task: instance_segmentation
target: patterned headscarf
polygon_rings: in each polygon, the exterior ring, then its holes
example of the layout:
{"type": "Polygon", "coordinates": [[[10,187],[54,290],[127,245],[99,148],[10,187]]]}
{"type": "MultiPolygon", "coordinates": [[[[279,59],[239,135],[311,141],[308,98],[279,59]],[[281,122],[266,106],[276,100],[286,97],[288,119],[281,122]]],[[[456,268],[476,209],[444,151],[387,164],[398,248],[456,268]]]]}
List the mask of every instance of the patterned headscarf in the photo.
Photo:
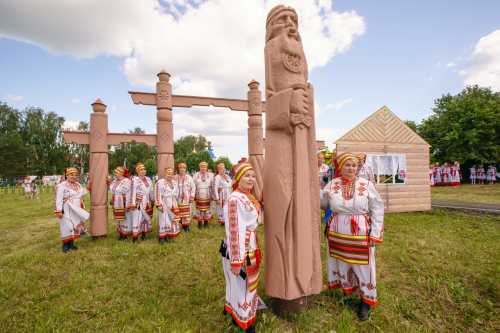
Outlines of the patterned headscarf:
{"type": "Polygon", "coordinates": [[[135,172],[135,174],[138,174],[139,171],[143,169],[146,169],[144,165],[142,163],[138,163],[134,166],[135,172]]]}
{"type": "Polygon", "coordinates": [[[168,168],[165,168],[165,175],[171,173],[169,174],[174,174],[174,169],[170,167],[166,167],[168,168]]]}
{"type": "Polygon", "coordinates": [[[321,158],[324,159],[325,157],[323,153],[319,152],[317,155],[317,158],[321,158]]]}
{"type": "Polygon", "coordinates": [[[66,177],[68,176],[68,175],[73,173],[78,174],[78,170],[74,167],[68,167],[64,169],[66,177]]]}
{"type": "Polygon", "coordinates": [[[236,182],[238,182],[245,173],[250,170],[254,170],[254,169],[250,163],[249,164],[246,158],[242,158],[231,170],[231,172],[235,177],[236,182]]]}
{"type": "Polygon", "coordinates": [[[129,170],[125,168],[122,166],[118,166],[114,171],[114,172],[119,174],[127,178],[130,178],[129,170]]]}
{"type": "Polygon", "coordinates": [[[340,171],[345,163],[349,160],[351,160],[356,163],[357,166],[358,162],[356,157],[354,154],[347,152],[342,154],[341,154],[336,158],[335,163],[337,170],[340,171]]]}
{"type": "Polygon", "coordinates": [[[361,159],[363,162],[363,164],[366,160],[367,155],[365,154],[358,153],[355,157],[358,159],[361,159]]]}
{"type": "Polygon", "coordinates": [[[187,170],[187,166],[186,163],[180,162],[182,163],[178,163],[176,167],[177,167],[177,170],[180,170],[182,168],[186,168],[187,170]]]}
{"type": "Polygon", "coordinates": [[[219,171],[221,170],[219,169],[225,168],[225,167],[224,163],[220,163],[216,165],[217,174],[219,171]]]}
{"type": "Polygon", "coordinates": [[[201,170],[201,168],[203,165],[207,167],[208,169],[208,163],[204,161],[203,161],[199,163],[199,170],[201,170]]]}

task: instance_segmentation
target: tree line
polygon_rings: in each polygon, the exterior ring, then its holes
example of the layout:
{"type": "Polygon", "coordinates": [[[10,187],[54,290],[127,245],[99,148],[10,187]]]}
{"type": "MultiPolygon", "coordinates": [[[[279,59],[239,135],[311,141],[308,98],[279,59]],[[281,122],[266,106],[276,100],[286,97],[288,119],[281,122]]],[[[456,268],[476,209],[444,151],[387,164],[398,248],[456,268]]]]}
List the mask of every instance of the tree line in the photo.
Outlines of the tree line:
{"type": "MultiPolygon", "coordinates": [[[[36,175],[40,177],[46,175],[63,174],[64,167],[75,166],[81,171],[88,172],[89,168],[89,145],[66,144],[63,139],[63,130],[72,130],[63,128],[65,118],[59,116],[53,111],[47,112],[40,108],[29,107],[21,111],[10,106],[0,101],[0,162],[0,178],[24,177],[28,175],[36,175]]],[[[203,136],[187,135],[174,142],[174,158],[175,164],[182,162],[187,164],[189,172],[198,171],[198,165],[203,159],[209,163],[209,168],[215,172],[215,164],[224,162],[228,171],[233,166],[227,157],[220,157],[215,163],[205,149],[205,144],[209,144],[207,149],[212,151],[211,143],[203,136]]],[[[110,173],[118,166],[123,165],[132,170],[134,165],[139,162],[143,162],[147,170],[147,175],[151,176],[157,174],[157,166],[156,161],[157,149],[141,143],[131,142],[112,147],[110,146],[108,152],[108,164],[110,173]]],[[[80,121],[75,131],[89,131],[89,123],[80,121]]],[[[143,129],[136,127],[128,132],[138,134],[146,134],[143,129]]]]}

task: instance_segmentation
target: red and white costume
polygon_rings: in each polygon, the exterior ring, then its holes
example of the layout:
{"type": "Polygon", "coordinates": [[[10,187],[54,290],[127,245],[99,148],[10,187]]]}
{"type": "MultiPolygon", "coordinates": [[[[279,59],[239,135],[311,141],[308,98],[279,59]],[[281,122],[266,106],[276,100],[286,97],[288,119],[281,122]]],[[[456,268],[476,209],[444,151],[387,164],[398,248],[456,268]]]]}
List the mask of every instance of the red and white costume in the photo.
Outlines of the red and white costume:
{"type": "Polygon", "coordinates": [[[133,236],[136,237],[143,232],[148,233],[152,232],[152,227],[153,207],[152,201],[154,201],[154,188],[151,180],[147,177],[141,178],[138,176],[134,176],[131,180],[131,195],[130,208],[135,208],[133,215],[133,236]]]}
{"type": "Polygon", "coordinates": [[[328,276],[328,288],[333,289],[340,286],[346,294],[355,293],[359,295],[365,303],[374,306],[378,305],[377,294],[375,258],[374,259],[375,247],[369,247],[369,241],[382,243],[383,239],[384,219],[384,205],[373,184],[365,179],[357,177],[354,181],[349,181],[343,178],[335,178],[327,184],[321,194],[321,206],[326,207],[329,203],[332,213],[329,221],[328,236],[327,270],[328,276]]]}
{"type": "Polygon", "coordinates": [[[213,200],[221,203],[216,205],[216,210],[219,223],[225,223],[223,207],[224,204],[231,194],[232,190],[232,181],[230,177],[225,174],[222,176],[219,174],[217,174],[214,179],[212,189],[212,196],[213,200]]]}
{"type": "Polygon", "coordinates": [[[429,170],[430,174],[430,187],[434,187],[435,185],[434,174],[433,169],[431,169],[429,170]]]}
{"type": "Polygon", "coordinates": [[[318,170],[319,184],[320,188],[323,188],[325,184],[324,184],[323,180],[324,174],[328,173],[329,167],[325,164],[320,164],[322,165],[318,166],[318,170]]]}
{"type": "Polygon", "coordinates": [[[443,166],[442,169],[443,170],[442,173],[443,185],[450,185],[451,183],[451,170],[449,166],[443,166]]]}
{"type": "Polygon", "coordinates": [[[225,222],[226,237],[224,241],[227,246],[226,257],[222,257],[223,265],[223,269],[226,280],[226,291],[225,308],[227,312],[231,314],[241,328],[245,329],[249,327],[255,322],[259,299],[257,292],[257,288],[259,280],[260,253],[256,231],[259,224],[258,219],[260,212],[260,205],[253,200],[238,188],[229,197],[223,206],[225,222]],[[231,267],[240,267],[247,274],[246,279],[235,275],[230,271],[231,267]]]}
{"type": "Polygon", "coordinates": [[[484,168],[481,167],[477,169],[477,173],[476,177],[478,177],[475,179],[484,179],[482,180],[486,179],[485,172],[484,168]]]}
{"type": "Polygon", "coordinates": [[[211,220],[213,215],[212,208],[211,188],[212,182],[212,177],[210,173],[197,172],[193,177],[195,185],[195,199],[196,205],[195,209],[194,218],[200,222],[204,220],[207,221],[211,220]]]}
{"type": "Polygon", "coordinates": [[[451,185],[455,185],[456,186],[460,185],[460,167],[457,165],[453,165],[451,168],[451,185]]]}
{"type": "Polygon", "coordinates": [[[191,218],[191,208],[190,199],[194,200],[195,192],[195,184],[191,176],[185,174],[183,178],[179,174],[174,176],[174,181],[177,186],[179,191],[177,199],[178,204],[179,208],[182,226],[189,226],[191,218]]]}
{"type": "Polygon", "coordinates": [[[54,213],[61,213],[64,215],[59,219],[61,236],[63,243],[74,240],[76,238],[90,236],[86,228],[85,223],[90,214],[86,212],[84,202],[82,198],[86,195],[90,193],[90,189],[84,188],[77,182],[70,182],[66,180],[56,186],[54,192],[54,213]]]}
{"type": "Polygon", "coordinates": [[[179,224],[180,218],[180,214],[177,201],[179,190],[175,181],[168,181],[164,179],[157,180],[155,187],[155,199],[157,207],[162,207],[162,211],[158,210],[159,238],[163,238],[166,236],[176,237],[180,231],[179,224]]]}
{"type": "Polygon", "coordinates": [[[374,176],[373,170],[371,166],[364,163],[358,170],[357,176],[363,179],[365,179],[369,181],[373,184],[376,184],[376,180],[374,176]]]}
{"type": "Polygon", "coordinates": [[[125,209],[130,209],[131,189],[131,180],[125,177],[119,180],[115,179],[110,185],[111,199],[111,203],[118,233],[124,236],[128,236],[133,234],[133,224],[132,213],[131,211],[125,212],[125,209]]]}
{"type": "Polygon", "coordinates": [[[470,177],[468,177],[472,180],[478,179],[477,178],[476,169],[474,168],[470,168],[470,177]]]}
{"type": "Polygon", "coordinates": [[[435,185],[440,185],[442,184],[442,180],[441,173],[442,175],[442,170],[440,166],[436,166],[435,168],[434,166],[435,185]]]}
{"type": "Polygon", "coordinates": [[[487,172],[487,178],[485,178],[489,181],[495,181],[496,179],[496,174],[495,169],[491,168],[489,168],[487,172]]]}

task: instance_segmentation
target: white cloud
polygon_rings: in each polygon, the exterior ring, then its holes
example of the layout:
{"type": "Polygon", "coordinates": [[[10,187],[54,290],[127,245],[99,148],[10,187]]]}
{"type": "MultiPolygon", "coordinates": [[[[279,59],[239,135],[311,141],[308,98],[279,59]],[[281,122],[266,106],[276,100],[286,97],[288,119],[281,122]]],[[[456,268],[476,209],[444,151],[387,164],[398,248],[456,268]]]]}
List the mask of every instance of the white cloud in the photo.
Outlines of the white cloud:
{"type": "Polygon", "coordinates": [[[78,99],[74,99],[70,101],[73,103],[78,103],[81,101],[78,99]]]}
{"type": "Polygon", "coordinates": [[[331,127],[324,127],[318,128],[317,126],[316,131],[316,136],[317,140],[323,140],[325,141],[325,145],[332,151],[333,143],[346,133],[346,130],[343,128],[338,129],[334,129],[331,127]]]}
{"type": "Polygon", "coordinates": [[[475,84],[486,87],[490,87],[496,91],[500,91],[500,30],[497,30],[484,37],[482,37],[476,45],[472,54],[467,60],[462,71],[459,72],[460,75],[465,75],[464,83],[467,85],[473,85],[475,84]]]}
{"type": "Polygon", "coordinates": [[[23,99],[23,96],[19,95],[20,96],[15,96],[8,94],[6,95],[7,99],[15,101],[19,101],[23,99]]]}
{"type": "Polygon", "coordinates": [[[314,109],[315,113],[315,117],[317,117],[322,114],[323,114],[329,109],[333,109],[337,110],[341,108],[347,104],[353,101],[353,99],[349,98],[336,103],[330,103],[323,107],[320,106],[318,102],[315,101],[315,107],[314,109]]]}
{"type": "Polygon", "coordinates": [[[62,129],[76,131],[79,124],[79,122],[72,121],[70,120],[66,120],[61,127],[62,129]]]}
{"type": "Polygon", "coordinates": [[[431,81],[433,78],[434,77],[430,77],[430,78],[425,81],[429,81],[427,82],[431,81]]]}
{"type": "Polygon", "coordinates": [[[113,111],[116,111],[116,106],[115,105],[111,105],[113,106],[111,107],[113,111]]]}
{"type": "MultiPolygon", "coordinates": [[[[52,54],[69,54],[79,59],[96,57],[101,54],[126,57],[123,67],[129,81],[133,85],[154,88],[157,79],[156,74],[164,68],[171,74],[174,87],[184,94],[193,94],[198,91],[205,94],[240,98],[246,95],[247,83],[254,79],[264,84],[264,60],[263,56],[266,16],[270,9],[282,1],[276,0],[229,0],[205,1],[194,7],[185,0],[171,0],[164,6],[155,0],[93,0],[71,1],[48,0],[41,2],[30,0],[20,0],[3,3],[0,15],[0,36],[38,45],[52,54]]],[[[287,5],[294,7],[299,15],[299,30],[302,36],[310,70],[326,65],[335,54],[345,52],[351,46],[355,37],[364,34],[366,27],[365,21],[355,11],[337,12],[332,9],[332,0],[289,0],[287,5]]]]}
{"type": "Polygon", "coordinates": [[[451,67],[456,66],[456,64],[452,62],[449,63],[445,66],[447,67],[451,67]]]}
{"type": "Polygon", "coordinates": [[[152,135],[153,134],[157,134],[157,129],[155,128],[151,130],[152,135]]]}
{"type": "Polygon", "coordinates": [[[439,62],[435,65],[439,67],[440,66],[440,62],[439,62]]]}

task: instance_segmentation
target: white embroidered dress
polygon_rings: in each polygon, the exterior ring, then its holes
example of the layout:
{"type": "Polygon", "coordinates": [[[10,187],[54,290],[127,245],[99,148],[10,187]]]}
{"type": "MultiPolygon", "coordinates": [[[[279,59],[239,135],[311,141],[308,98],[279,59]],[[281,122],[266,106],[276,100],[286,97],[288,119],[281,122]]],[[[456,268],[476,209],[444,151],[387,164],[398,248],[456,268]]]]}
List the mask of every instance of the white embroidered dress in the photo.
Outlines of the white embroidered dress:
{"type": "Polygon", "coordinates": [[[87,231],[85,223],[89,216],[89,215],[85,210],[85,206],[82,197],[83,197],[91,192],[88,188],[83,188],[78,182],[70,182],[66,180],[56,186],[54,192],[54,213],[63,213],[63,217],[59,219],[61,236],[63,242],[67,242],[79,237],[83,237],[90,236],[87,231]]]}
{"type": "Polygon", "coordinates": [[[454,165],[449,169],[451,170],[450,175],[451,173],[451,185],[456,185],[454,186],[460,185],[460,168],[458,165],[454,165]]]}
{"type": "Polygon", "coordinates": [[[369,240],[379,243],[383,241],[384,215],[384,205],[373,184],[366,180],[357,177],[355,181],[350,182],[342,178],[336,178],[327,184],[321,194],[321,205],[324,207],[329,204],[332,212],[329,222],[328,235],[328,247],[327,262],[328,284],[329,290],[340,286],[346,294],[354,292],[359,295],[366,303],[374,306],[378,305],[377,294],[375,260],[374,256],[375,248],[369,246],[369,240]]]}
{"type": "Polygon", "coordinates": [[[318,172],[319,184],[320,188],[323,188],[325,184],[323,181],[324,174],[328,173],[329,167],[325,164],[320,165],[322,166],[318,166],[318,172]]]}
{"type": "Polygon", "coordinates": [[[227,245],[226,258],[222,258],[224,274],[226,279],[226,295],[225,308],[233,317],[240,327],[246,329],[254,323],[256,318],[256,312],[259,301],[259,297],[257,293],[257,289],[259,278],[260,254],[256,232],[258,225],[258,219],[260,212],[260,208],[244,193],[237,188],[229,197],[223,207],[224,212],[226,237],[224,241],[227,245]],[[240,267],[246,274],[246,279],[235,275],[231,271],[231,267],[240,267]]]}
{"type": "Polygon", "coordinates": [[[132,213],[130,210],[126,212],[125,209],[130,209],[130,196],[131,180],[125,177],[119,180],[115,179],[110,185],[111,199],[111,203],[118,233],[124,236],[128,236],[133,234],[132,217],[132,213]]]}
{"type": "Polygon", "coordinates": [[[175,175],[174,180],[179,190],[178,196],[177,198],[180,214],[182,226],[189,226],[191,218],[191,206],[190,199],[194,200],[195,190],[195,184],[192,177],[185,173],[184,178],[179,175],[175,175]]]}
{"type": "Polygon", "coordinates": [[[371,166],[364,163],[359,169],[357,176],[361,178],[365,179],[369,181],[373,184],[376,184],[376,180],[374,176],[373,170],[371,166]]]}
{"type": "Polygon", "coordinates": [[[205,173],[197,172],[193,177],[195,185],[195,201],[196,205],[194,214],[194,218],[200,222],[204,220],[208,221],[212,219],[213,214],[212,209],[211,188],[212,182],[212,178],[210,173],[205,173]]]}
{"type": "Polygon", "coordinates": [[[441,185],[442,181],[442,179],[441,175],[442,171],[441,167],[437,166],[435,167],[434,167],[435,185],[441,185]]]}
{"type": "Polygon", "coordinates": [[[484,168],[478,168],[477,171],[476,179],[484,179],[482,180],[486,179],[485,172],[484,168]]]}
{"type": "Polygon", "coordinates": [[[179,225],[180,217],[177,200],[178,190],[177,184],[173,181],[169,182],[165,179],[161,179],[156,182],[155,189],[156,207],[162,207],[162,211],[158,210],[159,238],[163,238],[166,236],[170,236],[174,237],[178,235],[180,231],[179,225]]]}
{"type": "Polygon", "coordinates": [[[495,181],[496,179],[496,173],[494,169],[493,168],[489,168],[487,172],[487,180],[490,181],[495,181]]]}
{"type": "Polygon", "coordinates": [[[231,194],[232,190],[232,181],[230,177],[225,174],[222,176],[219,174],[215,176],[212,188],[212,193],[213,199],[216,203],[216,210],[219,223],[225,223],[223,207],[224,204],[231,194]]]}
{"type": "Polygon", "coordinates": [[[434,174],[433,169],[431,169],[429,170],[430,174],[430,187],[434,187],[435,185],[434,174]]]}
{"type": "Polygon", "coordinates": [[[130,208],[134,208],[133,217],[133,236],[136,237],[143,232],[148,233],[152,232],[152,220],[153,210],[152,201],[154,201],[154,188],[151,180],[147,177],[141,178],[138,176],[134,176],[131,180],[131,193],[130,208]]]}
{"type": "Polygon", "coordinates": [[[475,168],[470,168],[470,177],[468,177],[472,180],[473,180],[477,179],[476,170],[475,168]]]}

